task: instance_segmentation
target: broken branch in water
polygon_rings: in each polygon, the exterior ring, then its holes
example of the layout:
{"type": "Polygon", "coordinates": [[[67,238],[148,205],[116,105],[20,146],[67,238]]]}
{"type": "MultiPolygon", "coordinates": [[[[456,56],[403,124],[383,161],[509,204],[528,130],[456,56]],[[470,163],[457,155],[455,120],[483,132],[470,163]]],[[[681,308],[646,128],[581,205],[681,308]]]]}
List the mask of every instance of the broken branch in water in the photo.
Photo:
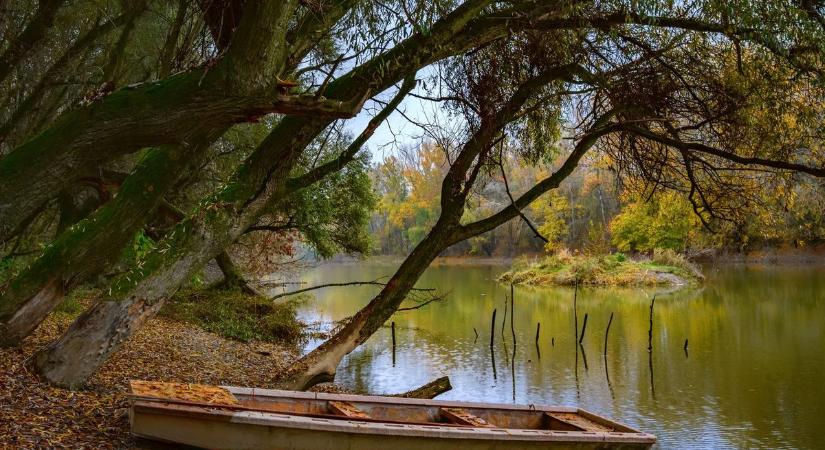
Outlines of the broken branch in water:
{"type": "Polygon", "coordinates": [[[418,388],[412,390],[402,394],[390,395],[392,397],[414,398],[425,399],[431,399],[452,389],[452,387],[448,376],[443,376],[418,388]]]}

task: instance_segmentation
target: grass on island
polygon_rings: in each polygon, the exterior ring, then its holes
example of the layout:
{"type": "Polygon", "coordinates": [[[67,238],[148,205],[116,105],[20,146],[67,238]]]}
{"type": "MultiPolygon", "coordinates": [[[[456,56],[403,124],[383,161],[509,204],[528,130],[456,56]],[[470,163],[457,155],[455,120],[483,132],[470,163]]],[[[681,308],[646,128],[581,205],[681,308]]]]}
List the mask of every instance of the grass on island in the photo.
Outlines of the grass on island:
{"type": "Polygon", "coordinates": [[[501,282],[538,286],[561,285],[574,285],[578,279],[579,284],[605,286],[644,286],[696,284],[704,278],[699,269],[683,256],[671,250],[656,250],[650,258],[632,259],[621,253],[599,256],[573,255],[569,251],[563,250],[541,260],[530,262],[517,262],[512,269],[498,277],[501,282]]]}
{"type": "Polygon", "coordinates": [[[297,344],[305,335],[305,325],[296,318],[296,310],[300,299],[274,305],[272,300],[259,296],[253,296],[236,289],[187,289],[178,293],[165,305],[160,314],[175,320],[194,324],[207,331],[213,332],[224,337],[245,342],[253,340],[297,344]]]}

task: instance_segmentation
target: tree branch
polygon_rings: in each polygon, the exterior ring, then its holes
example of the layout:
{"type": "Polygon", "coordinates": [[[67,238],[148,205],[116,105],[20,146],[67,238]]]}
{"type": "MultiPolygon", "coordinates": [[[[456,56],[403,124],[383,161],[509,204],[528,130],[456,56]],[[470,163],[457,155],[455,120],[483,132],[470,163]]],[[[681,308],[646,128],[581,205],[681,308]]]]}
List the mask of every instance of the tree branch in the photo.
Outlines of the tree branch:
{"type": "Polygon", "coordinates": [[[291,191],[297,190],[308,186],[315,182],[340,169],[353,160],[356,154],[372,135],[378,127],[398,106],[404,98],[412,89],[415,85],[415,80],[413,75],[409,75],[405,79],[400,89],[389,103],[377,114],[370,121],[365,129],[338,157],[333,160],[315,168],[304,174],[289,180],[288,185],[291,191]]]}
{"type": "Polygon", "coordinates": [[[504,184],[507,195],[510,200],[511,204],[518,212],[518,214],[529,228],[530,228],[536,236],[544,242],[548,244],[549,240],[543,236],[526,216],[523,212],[522,209],[515,205],[515,201],[511,193],[508,182],[506,173],[504,167],[503,161],[499,161],[499,165],[503,179],[504,184]]]}
{"type": "Polygon", "coordinates": [[[615,126],[608,125],[611,118],[616,114],[618,110],[611,110],[598,118],[591,129],[579,142],[560,168],[551,175],[538,183],[508,206],[497,213],[484,219],[461,226],[451,237],[451,241],[456,242],[473,237],[493,229],[519,215],[519,211],[546,192],[557,187],[577,167],[580,160],[598,140],[601,137],[611,132],[617,131],[615,126]]]}
{"type": "MultiPolygon", "coordinates": [[[[329,283],[308,287],[285,293],[278,294],[269,298],[272,300],[293,295],[328,287],[335,287],[352,286],[365,285],[386,286],[386,283],[382,283],[376,280],[371,281],[359,281],[340,283],[329,283]]],[[[426,292],[431,292],[436,290],[432,288],[414,288],[411,290],[426,292]]]]}
{"type": "Polygon", "coordinates": [[[651,131],[637,126],[627,125],[620,125],[617,128],[674,148],[680,148],[701,153],[713,155],[736,163],[748,166],[755,165],[784,170],[806,173],[820,178],[825,177],[825,168],[818,168],[801,164],[765,158],[755,157],[749,157],[738,155],[732,152],[721,149],[696,142],[686,142],[660,135],[651,131]]]}

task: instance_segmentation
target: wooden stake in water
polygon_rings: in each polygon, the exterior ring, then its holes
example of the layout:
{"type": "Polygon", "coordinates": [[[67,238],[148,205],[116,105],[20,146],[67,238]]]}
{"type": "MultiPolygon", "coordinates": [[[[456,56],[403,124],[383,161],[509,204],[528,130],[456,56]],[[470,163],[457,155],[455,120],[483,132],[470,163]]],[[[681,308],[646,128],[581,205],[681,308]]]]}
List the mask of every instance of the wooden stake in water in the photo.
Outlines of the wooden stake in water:
{"type": "Polygon", "coordinates": [[[509,299],[505,293],[505,295],[504,315],[501,330],[502,339],[506,338],[505,337],[504,334],[505,326],[507,321],[508,307],[508,303],[509,299]]]}
{"type": "Polygon", "coordinates": [[[491,328],[490,345],[491,350],[493,349],[494,345],[495,326],[496,320],[496,315],[497,311],[495,308],[492,314],[491,328]]]}
{"type": "Polygon", "coordinates": [[[395,366],[396,354],[396,337],[395,328],[395,324],[394,320],[391,324],[392,346],[392,356],[393,366],[395,366]]]}
{"type": "Polygon", "coordinates": [[[579,339],[578,343],[581,345],[585,335],[586,327],[588,318],[588,314],[586,313],[585,313],[582,330],[579,339]]]}
{"type": "Polygon", "coordinates": [[[575,279],[573,306],[574,306],[574,343],[578,341],[578,329],[577,306],[577,298],[578,282],[578,278],[575,279]]]}
{"type": "Polygon", "coordinates": [[[510,304],[510,318],[511,332],[513,340],[514,346],[514,353],[515,355],[516,338],[514,328],[514,287],[511,282],[510,289],[511,287],[510,304]]]}
{"type": "Polygon", "coordinates": [[[648,351],[651,352],[653,347],[652,347],[653,325],[653,313],[655,301],[656,297],[654,296],[652,300],[650,305],[649,326],[649,334],[648,332],[649,338],[648,351]]]}
{"type": "Polygon", "coordinates": [[[538,322],[537,325],[535,340],[537,346],[538,346],[540,335],[540,322],[538,322]]]}
{"type": "Polygon", "coordinates": [[[613,317],[613,312],[611,312],[608,324],[606,328],[604,343],[604,355],[607,355],[607,346],[609,331],[612,323],[613,317]]]}
{"type": "Polygon", "coordinates": [[[688,339],[686,338],[684,343],[684,347],[683,347],[686,358],[688,355],[688,339]]]}
{"type": "Polygon", "coordinates": [[[474,344],[477,341],[479,336],[477,331],[474,326],[473,329],[475,335],[474,344]]]}

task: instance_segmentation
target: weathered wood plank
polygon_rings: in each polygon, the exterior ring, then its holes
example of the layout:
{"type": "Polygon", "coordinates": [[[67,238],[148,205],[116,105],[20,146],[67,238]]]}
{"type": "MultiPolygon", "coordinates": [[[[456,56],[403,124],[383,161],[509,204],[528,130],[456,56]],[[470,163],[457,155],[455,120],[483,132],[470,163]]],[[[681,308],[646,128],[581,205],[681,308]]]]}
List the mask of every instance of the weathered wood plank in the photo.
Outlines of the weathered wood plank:
{"type": "Polygon", "coordinates": [[[584,431],[607,432],[614,431],[612,428],[602,425],[576,414],[570,413],[565,413],[545,412],[551,430],[572,431],[584,431]]]}
{"type": "Polygon", "coordinates": [[[452,423],[469,426],[478,427],[495,427],[482,418],[476,416],[461,408],[441,408],[440,412],[443,417],[452,423]]]}
{"type": "Polygon", "coordinates": [[[370,418],[370,416],[366,413],[357,408],[356,406],[348,402],[338,401],[328,401],[330,412],[337,415],[342,415],[347,417],[360,418],[370,418]]]}

